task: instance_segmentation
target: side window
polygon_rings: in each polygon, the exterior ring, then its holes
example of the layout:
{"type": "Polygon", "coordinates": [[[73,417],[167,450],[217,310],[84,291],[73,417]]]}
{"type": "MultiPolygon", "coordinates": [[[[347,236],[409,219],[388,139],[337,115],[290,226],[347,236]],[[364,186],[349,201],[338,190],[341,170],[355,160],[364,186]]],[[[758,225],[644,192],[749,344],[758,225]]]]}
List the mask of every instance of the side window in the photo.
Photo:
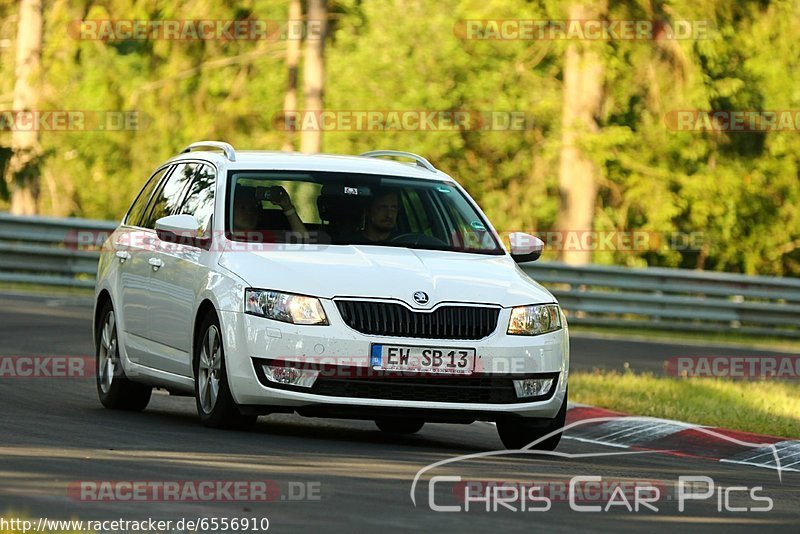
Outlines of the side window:
{"type": "Polygon", "coordinates": [[[423,233],[428,235],[432,235],[432,228],[418,191],[411,188],[404,190],[402,197],[403,204],[408,218],[409,231],[415,233],[423,233]]]}
{"type": "Polygon", "coordinates": [[[156,191],[150,204],[149,213],[144,224],[140,225],[146,228],[154,229],[156,221],[161,218],[175,213],[180,204],[186,187],[191,178],[191,173],[187,173],[186,165],[179,165],[174,172],[172,172],[163,185],[156,191]]]}
{"type": "Polygon", "coordinates": [[[195,216],[200,224],[200,237],[211,237],[211,226],[214,209],[215,189],[215,171],[211,166],[199,163],[189,163],[178,166],[175,172],[188,175],[191,181],[184,199],[176,214],[187,214],[195,216]]]}
{"type": "Polygon", "coordinates": [[[490,248],[494,247],[494,242],[489,231],[480,220],[477,219],[477,215],[466,203],[465,199],[460,196],[456,196],[454,202],[445,202],[439,201],[438,203],[443,209],[448,227],[452,227],[452,242],[454,246],[462,248],[465,250],[478,250],[490,248]],[[472,212],[476,218],[471,220],[466,219],[464,214],[472,212]]]}
{"type": "Polygon", "coordinates": [[[169,168],[169,166],[167,166],[153,174],[142,189],[129,209],[125,219],[125,224],[132,226],[141,226],[143,217],[153,192],[169,168]]]}

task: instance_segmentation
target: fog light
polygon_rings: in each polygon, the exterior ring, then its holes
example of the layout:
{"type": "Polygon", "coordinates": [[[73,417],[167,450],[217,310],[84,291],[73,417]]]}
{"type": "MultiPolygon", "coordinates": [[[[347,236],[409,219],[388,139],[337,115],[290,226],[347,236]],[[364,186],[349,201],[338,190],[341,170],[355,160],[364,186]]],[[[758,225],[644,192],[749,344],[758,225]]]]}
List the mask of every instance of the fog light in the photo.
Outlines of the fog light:
{"type": "Polygon", "coordinates": [[[517,397],[521,398],[526,397],[534,397],[546,395],[550,390],[553,384],[553,378],[548,378],[544,379],[532,379],[514,380],[513,382],[517,397]]]}
{"type": "Polygon", "coordinates": [[[319,370],[309,370],[290,367],[279,367],[267,365],[262,365],[266,377],[269,381],[280,384],[290,385],[309,388],[312,387],[319,374],[319,370]]]}

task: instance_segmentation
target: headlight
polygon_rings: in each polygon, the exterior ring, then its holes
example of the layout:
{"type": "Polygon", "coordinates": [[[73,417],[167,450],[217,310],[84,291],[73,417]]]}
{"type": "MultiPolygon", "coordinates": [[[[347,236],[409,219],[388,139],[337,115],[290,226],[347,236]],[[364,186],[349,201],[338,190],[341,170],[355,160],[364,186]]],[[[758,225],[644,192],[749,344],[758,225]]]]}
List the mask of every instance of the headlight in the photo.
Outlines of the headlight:
{"type": "Polygon", "coordinates": [[[289,323],[305,325],[328,325],[327,319],[319,299],[312,297],[291,294],[268,290],[248,289],[245,292],[245,312],[251,314],[289,323]]]}
{"type": "Polygon", "coordinates": [[[513,308],[510,319],[507,334],[512,335],[537,335],[552,332],[558,330],[562,327],[560,310],[558,304],[546,304],[548,305],[525,306],[513,308]]]}

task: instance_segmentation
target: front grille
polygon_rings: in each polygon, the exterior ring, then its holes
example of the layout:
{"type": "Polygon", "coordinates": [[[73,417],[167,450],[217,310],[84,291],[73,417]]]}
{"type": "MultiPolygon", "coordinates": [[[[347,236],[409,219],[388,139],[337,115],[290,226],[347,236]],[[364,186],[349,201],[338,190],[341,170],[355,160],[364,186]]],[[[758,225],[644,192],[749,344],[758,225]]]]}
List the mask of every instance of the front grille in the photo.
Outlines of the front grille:
{"type": "Polygon", "coordinates": [[[445,382],[449,379],[435,378],[400,378],[380,380],[338,379],[319,378],[312,389],[313,394],[341,397],[439,402],[462,403],[512,403],[518,401],[511,380],[479,378],[459,378],[451,384],[445,382]]]}
{"type": "Polygon", "coordinates": [[[400,304],[374,301],[361,301],[339,300],[336,304],[343,319],[348,326],[364,334],[387,336],[438,339],[482,339],[491,334],[496,328],[499,315],[499,308],[462,306],[443,306],[432,312],[415,312],[400,304]]]}
{"type": "Polygon", "coordinates": [[[466,377],[429,377],[343,378],[319,377],[311,390],[313,394],[329,396],[368,399],[380,399],[404,401],[417,401],[459,403],[505,404],[539,401],[550,397],[557,387],[553,386],[548,394],[542,397],[517,398],[511,377],[483,375],[466,377]]]}

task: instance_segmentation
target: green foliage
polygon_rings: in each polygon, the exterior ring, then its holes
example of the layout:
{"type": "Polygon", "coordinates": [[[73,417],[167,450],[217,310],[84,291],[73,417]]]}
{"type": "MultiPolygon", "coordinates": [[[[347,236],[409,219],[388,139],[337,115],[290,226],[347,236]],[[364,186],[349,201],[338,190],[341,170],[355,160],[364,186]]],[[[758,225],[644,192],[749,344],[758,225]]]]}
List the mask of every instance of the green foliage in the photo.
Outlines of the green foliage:
{"type": "MultiPolygon", "coordinates": [[[[596,263],[669,266],[797,276],[800,272],[800,137],[797,132],[733,133],[672,130],[664,117],[675,110],[800,110],[800,41],[795,36],[800,14],[793,0],[742,2],[669,0],[656,2],[609,3],[608,19],[709,20],[712,28],[708,39],[673,41],[614,41],[585,44],[601,50],[605,69],[605,98],[598,133],[581,139],[580,145],[601,169],[595,229],[603,231],[650,231],[665,237],[653,250],[629,252],[597,251],[596,263]],[[674,235],[701,233],[701,246],[679,251],[666,245],[674,235]]],[[[466,40],[458,37],[457,22],[468,19],[567,19],[567,5],[549,0],[444,0],[439,2],[332,0],[332,28],[326,50],[326,109],[336,110],[522,111],[532,118],[532,126],[521,131],[325,131],[324,151],[350,154],[383,147],[419,152],[459,180],[476,197],[500,230],[557,231],[564,41],[466,40]]],[[[240,148],[281,149],[285,136],[278,124],[286,85],[285,41],[141,41],[113,42],[77,40],[68,34],[69,23],[81,19],[285,19],[289,3],[258,0],[161,2],[154,0],[48,0],[45,19],[44,109],[135,111],[143,118],[143,129],[128,131],[43,132],[41,142],[48,157],[43,169],[41,209],[46,214],[119,219],[154,167],[190,141],[207,138],[225,139],[240,148]]],[[[0,48],[0,96],[13,90],[13,49],[0,48]]],[[[0,38],[14,39],[13,2],[0,7],[0,38]]],[[[10,133],[0,131],[0,145],[10,145],[10,133]]]]}

